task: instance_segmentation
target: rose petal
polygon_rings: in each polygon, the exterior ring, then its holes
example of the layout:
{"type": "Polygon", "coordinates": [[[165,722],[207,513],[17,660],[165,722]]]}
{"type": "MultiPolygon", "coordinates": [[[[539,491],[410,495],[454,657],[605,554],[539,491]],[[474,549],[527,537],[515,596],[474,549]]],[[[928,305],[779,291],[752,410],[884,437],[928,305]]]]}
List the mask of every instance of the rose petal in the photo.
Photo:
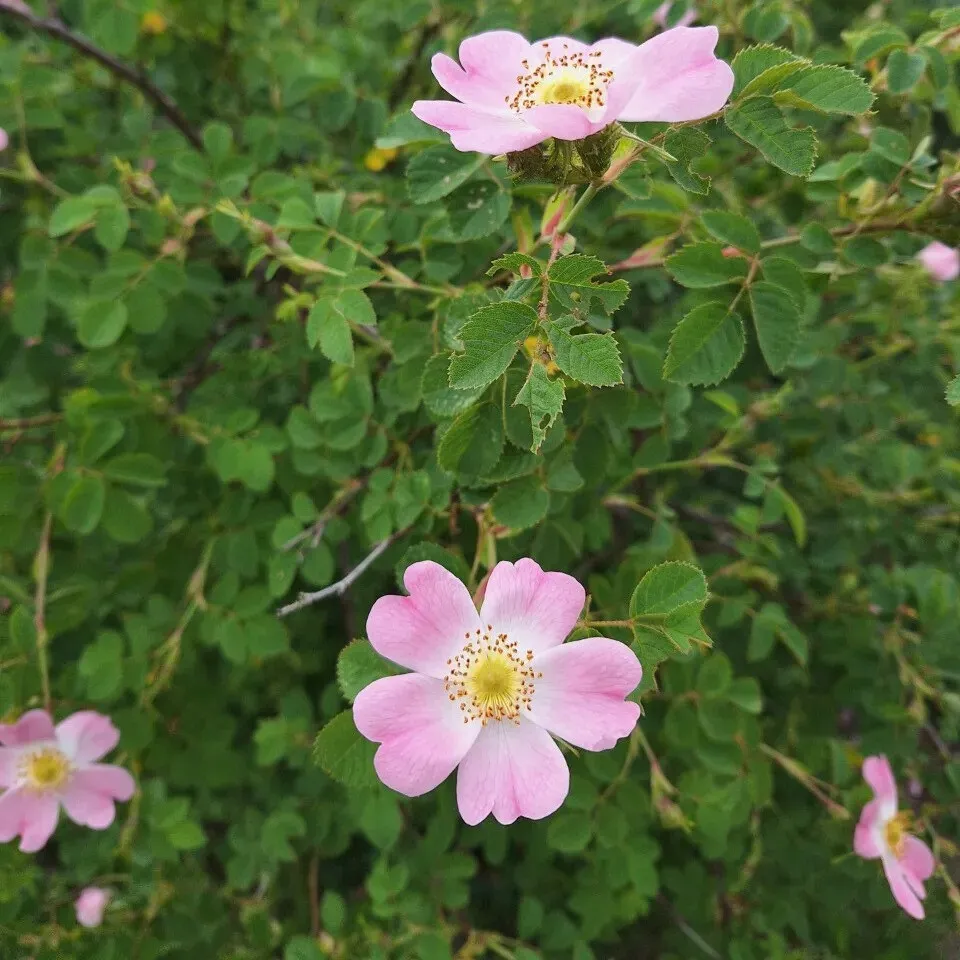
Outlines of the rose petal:
{"type": "Polygon", "coordinates": [[[864,778],[871,787],[879,803],[879,814],[882,820],[887,821],[895,815],[897,808],[897,787],[887,756],[879,755],[865,758],[862,768],[864,778]]]}
{"type": "Polygon", "coordinates": [[[530,55],[530,44],[523,36],[512,31],[498,30],[479,34],[462,41],[458,53],[460,64],[443,54],[436,54],[432,60],[432,70],[437,80],[444,89],[463,103],[481,106],[500,112],[508,110],[505,100],[515,92],[517,74],[522,71],[521,61],[530,55]]]}
{"type": "Polygon", "coordinates": [[[932,277],[940,282],[946,282],[956,279],[960,274],[960,250],[948,246],[938,241],[933,241],[921,250],[917,255],[918,259],[932,277]]]}
{"type": "Polygon", "coordinates": [[[81,893],[75,903],[75,908],[77,920],[80,925],[89,928],[95,928],[101,924],[104,911],[111,896],[110,891],[97,887],[87,887],[81,893]]]}
{"type": "Polygon", "coordinates": [[[120,733],[109,718],[93,711],[81,711],[75,713],[56,726],[56,739],[63,752],[76,764],[86,764],[98,760],[115,748],[119,741],[120,733]]]}
{"type": "Polygon", "coordinates": [[[375,768],[380,779],[389,787],[408,796],[419,796],[433,789],[446,779],[469,750],[478,736],[481,726],[478,722],[465,722],[458,705],[450,701],[442,681],[417,674],[381,678],[362,690],[356,698],[353,709],[354,722],[363,737],[381,744],[375,756],[375,768]]]}
{"type": "Polygon", "coordinates": [[[494,155],[526,149],[546,139],[548,135],[513,114],[505,115],[493,114],[478,108],[453,101],[421,100],[414,103],[411,110],[421,120],[450,134],[452,146],[463,152],[480,152],[494,155]]]}
{"type": "Polygon", "coordinates": [[[13,789],[5,792],[0,798],[0,842],[8,842],[18,835],[21,837],[20,848],[23,852],[34,853],[44,846],[56,828],[58,816],[58,803],[56,797],[49,793],[39,793],[18,789],[13,789]]]}
{"type": "Polygon", "coordinates": [[[18,771],[20,751],[14,748],[6,747],[0,747],[0,787],[6,788],[14,786],[18,777],[18,771]]]}
{"type": "Polygon", "coordinates": [[[642,668],[637,657],[627,645],[612,639],[594,637],[553,647],[535,657],[530,667],[537,672],[534,696],[528,718],[569,743],[587,750],[602,750],[612,748],[617,740],[630,734],[640,715],[640,706],[623,698],[637,687],[642,677],[642,668]]]}
{"type": "Polygon", "coordinates": [[[899,858],[902,867],[920,882],[927,880],[933,874],[935,867],[935,860],[929,847],[921,840],[913,836],[909,836],[904,839],[903,855],[899,858]]]}
{"type": "Polygon", "coordinates": [[[447,672],[446,662],[462,648],[467,634],[474,634],[480,626],[480,619],[467,588],[451,573],[434,561],[421,561],[407,567],[403,583],[411,596],[385,596],[377,600],[370,612],[367,622],[367,633],[373,647],[383,656],[405,667],[441,679],[447,672]]]}
{"type": "Polygon", "coordinates": [[[885,874],[896,902],[910,916],[919,920],[925,918],[924,910],[919,897],[911,887],[902,867],[896,859],[891,856],[885,856],[882,861],[885,874]]]}
{"type": "Polygon", "coordinates": [[[50,716],[45,710],[35,709],[23,714],[14,724],[0,724],[0,744],[11,746],[22,745],[39,741],[52,741],[55,737],[54,727],[50,716]]]}
{"type": "Polygon", "coordinates": [[[545,135],[564,140],[578,140],[597,132],[608,124],[601,113],[599,119],[593,121],[584,109],[579,106],[567,104],[543,104],[523,111],[522,118],[545,135]]]}
{"type": "Polygon", "coordinates": [[[470,825],[479,824],[491,811],[500,824],[509,825],[521,816],[533,819],[541,819],[555,812],[563,802],[569,790],[569,771],[559,747],[545,730],[522,717],[519,724],[507,721],[493,722],[486,725],[460,765],[457,780],[458,807],[465,822],[470,825]]]}
{"type": "Polygon", "coordinates": [[[658,121],[679,122],[699,119],[717,111],[727,102],[734,85],[734,75],[729,65],[715,57],[714,52],[719,34],[715,26],[694,28],[678,27],[666,31],[641,44],[628,69],[640,80],[629,101],[619,114],[619,119],[627,121],[658,121]]]}
{"type": "Polygon", "coordinates": [[[129,773],[121,768],[107,765],[95,765],[74,773],[62,795],[61,800],[68,817],[76,823],[98,830],[105,829],[115,820],[115,800],[129,800],[136,786],[129,773]]]}
{"type": "Polygon", "coordinates": [[[574,578],[564,573],[546,572],[532,559],[521,559],[514,564],[506,561],[499,562],[490,575],[480,614],[483,624],[493,626],[497,632],[507,633],[511,641],[517,641],[522,654],[531,649],[535,655],[561,643],[572,630],[582,610],[585,598],[585,590],[574,578]]]}
{"type": "Polygon", "coordinates": [[[5,151],[9,144],[9,137],[7,133],[4,129],[0,128],[0,152],[5,151]]]}
{"type": "Polygon", "coordinates": [[[884,855],[887,851],[887,846],[883,840],[880,822],[880,806],[877,800],[871,800],[864,807],[854,833],[854,850],[856,854],[866,859],[872,859],[884,855]]]}

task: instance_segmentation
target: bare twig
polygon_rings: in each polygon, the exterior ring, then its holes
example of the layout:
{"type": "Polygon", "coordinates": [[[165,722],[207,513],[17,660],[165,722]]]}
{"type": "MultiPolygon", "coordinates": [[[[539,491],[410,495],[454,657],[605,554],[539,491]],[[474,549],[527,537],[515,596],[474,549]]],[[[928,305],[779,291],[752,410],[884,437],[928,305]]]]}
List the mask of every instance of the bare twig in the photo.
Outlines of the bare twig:
{"type": "Polygon", "coordinates": [[[340,580],[333,584],[318,591],[310,593],[301,592],[296,601],[278,609],[276,614],[279,619],[331,596],[342,596],[353,584],[389,547],[396,540],[408,531],[404,530],[396,533],[377,543],[371,551],[362,561],[340,580]]]}
{"type": "Polygon", "coordinates": [[[312,549],[319,545],[326,527],[330,520],[337,514],[366,486],[367,478],[352,480],[339,491],[323,511],[317,521],[307,528],[291,538],[281,546],[281,552],[288,552],[304,541],[310,539],[312,549]]]}
{"type": "Polygon", "coordinates": [[[130,65],[117,59],[98,47],[86,37],[74,31],[56,16],[44,18],[38,15],[18,0],[0,0],[0,12],[14,17],[37,31],[64,42],[82,54],[98,62],[116,76],[136,87],[186,138],[198,150],[204,152],[203,142],[174,101],[153,83],[150,78],[130,65]]]}
{"type": "Polygon", "coordinates": [[[48,511],[45,516],[40,543],[34,561],[34,576],[36,583],[34,603],[34,617],[35,639],[44,708],[49,714],[52,706],[47,648],[49,638],[45,621],[47,587],[50,564],[50,543],[53,515],[48,511]]]}
{"type": "Polygon", "coordinates": [[[0,431],[18,431],[38,428],[55,424],[63,419],[63,415],[58,413],[52,413],[33,417],[6,419],[0,418],[0,431]]]}

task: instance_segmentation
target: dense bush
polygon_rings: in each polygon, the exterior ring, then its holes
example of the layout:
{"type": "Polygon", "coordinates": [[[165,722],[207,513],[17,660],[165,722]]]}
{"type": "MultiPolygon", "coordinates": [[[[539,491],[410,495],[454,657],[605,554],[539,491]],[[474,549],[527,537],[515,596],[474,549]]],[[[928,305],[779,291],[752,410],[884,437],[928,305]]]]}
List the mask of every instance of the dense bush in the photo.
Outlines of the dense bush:
{"type": "MultiPolygon", "coordinates": [[[[719,52],[738,80],[726,110],[694,124],[627,123],[569,148],[500,157],[454,150],[446,135],[409,114],[415,98],[444,98],[429,71],[430,55],[485,29],[642,41],[658,32],[656,2],[461,0],[0,0],[0,126],[10,134],[0,168],[0,716],[9,724],[30,708],[109,714],[122,734],[111,760],[134,773],[138,791],[105,832],[64,823],[37,854],[0,846],[0,956],[14,960],[575,958],[756,960],[954,957],[960,738],[960,470],[959,399],[960,282],[939,282],[916,258],[931,241],[960,246],[960,13],[913,2],[702,2],[695,15],[720,29],[719,52]],[[571,794],[550,818],[468,827],[458,817],[453,780],[414,800],[382,787],[348,709],[359,689],[388,670],[364,638],[367,612],[415,560],[439,561],[477,591],[497,561],[526,556],[580,579],[591,598],[574,637],[603,634],[631,644],[644,666],[639,726],[609,752],[569,751],[571,794]],[[896,908],[879,863],[853,856],[854,825],[870,793],[860,774],[865,756],[888,756],[916,833],[938,858],[919,924],[896,908]],[[78,926],[73,901],[90,885],[112,894],[100,927],[78,926]],[[276,609],[329,586],[323,597],[283,617],[276,609]]],[[[95,924],[101,904],[87,896],[80,918],[95,924]]]]}

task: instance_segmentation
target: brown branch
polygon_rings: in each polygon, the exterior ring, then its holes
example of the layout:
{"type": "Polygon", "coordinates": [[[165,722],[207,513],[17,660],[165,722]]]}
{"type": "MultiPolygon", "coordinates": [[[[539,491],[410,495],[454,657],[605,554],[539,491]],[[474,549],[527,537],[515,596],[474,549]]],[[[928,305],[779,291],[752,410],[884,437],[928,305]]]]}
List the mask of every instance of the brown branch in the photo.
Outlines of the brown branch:
{"type": "Polygon", "coordinates": [[[40,17],[19,0],[0,0],[0,12],[12,16],[39,32],[60,40],[84,55],[96,61],[116,76],[136,87],[186,138],[199,152],[204,152],[203,142],[174,101],[153,83],[147,76],[130,65],[118,60],[94,44],[87,37],[75,32],[57,17],[40,17]]]}

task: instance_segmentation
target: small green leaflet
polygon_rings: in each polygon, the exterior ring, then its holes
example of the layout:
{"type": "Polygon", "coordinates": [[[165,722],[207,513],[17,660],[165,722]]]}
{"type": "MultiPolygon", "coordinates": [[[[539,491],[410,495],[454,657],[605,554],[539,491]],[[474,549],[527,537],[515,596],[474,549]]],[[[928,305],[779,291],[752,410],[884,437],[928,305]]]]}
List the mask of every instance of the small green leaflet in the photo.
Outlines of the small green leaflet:
{"type": "Polygon", "coordinates": [[[726,211],[711,210],[703,212],[701,219],[705,227],[717,240],[734,246],[740,250],[748,253],[755,254],[759,252],[761,240],[756,227],[750,220],[741,215],[726,211]]]}
{"type": "Polygon", "coordinates": [[[947,385],[945,396],[947,403],[953,406],[960,406],[960,374],[947,385]]]}
{"type": "Polygon", "coordinates": [[[629,286],[624,279],[601,283],[592,280],[596,275],[609,273],[606,265],[597,257],[579,254],[559,258],[551,267],[548,274],[551,295],[565,311],[589,311],[591,301],[597,300],[604,313],[611,314],[621,306],[629,294],[629,286]]]}
{"type": "Polygon", "coordinates": [[[464,183],[488,159],[484,154],[463,153],[448,145],[439,145],[427,149],[412,158],[407,168],[408,193],[415,204],[424,204],[437,200],[449,194],[464,183]]]}
{"type": "Polygon", "coordinates": [[[355,727],[351,710],[344,710],[328,722],[317,735],[313,750],[313,761],[330,776],[349,787],[360,788],[377,786],[378,781],[372,764],[376,746],[362,737],[355,727]]]}
{"type": "Polygon", "coordinates": [[[721,382],[732,372],[742,357],[745,346],[745,337],[741,318],[721,303],[707,303],[696,308],[683,318],[674,330],[663,368],[663,378],[689,385],[711,385],[721,382]]]}
{"type": "Polygon", "coordinates": [[[776,100],[785,104],[830,113],[857,115],[869,110],[875,98],[866,82],[854,72],[841,66],[829,64],[810,64],[791,74],[777,89],[774,95],[776,100]]]}
{"type": "Polygon", "coordinates": [[[360,290],[344,290],[335,295],[327,295],[318,300],[310,312],[307,322],[307,340],[311,347],[319,346],[324,355],[333,361],[348,366],[353,366],[354,358],[351,326],[372,326],[376,325],[376,315],[368,296],[360,290]]]}
{"type": "Polygon", "coordinates": [[[708,135],[698,128],[692,126],[678,128],[669,132],[664,142],[664,149],[677,159],[677,163],[666,163],[667,170],[678,185],[688,192],[703,195],[708,194],[710,187],[710,178],[696,173],[690,165],[699,158],[705,155],[712,141],[708,135]]]}
{"type": "Polygon", "coordinates": [[[511,194],[492,181],[476,181],[468,184],[452,196],[446,203],[446,207],[451,229],[457,241],[465,241],[477,239],[489,235],[502,226],[509,216],[511,205],[511,194]]]}
{"type": "Polygon", "coordinates": [[[513,530],[520,530],[528,528],[538,523],[545,517],[549,507],[550,495],[542,486],[542,482],[537,476],[525,476],[504,484],[498,489],[491,501],[491,507],[495,521],[513,530]]]}
{"type": "Polygon", "coordinates": [[[559,378],[551,381],[545,367],[536,361],[531,367],[529,375],[515,398],[513,405],[522,405],[528,407],[530,416],[533,439],[531,451],[536,453],[545,439],[547,432],[561,412],[565,395],[563,383],[559,378]]]}
{"type": "Polygon", "coordinates": [[[593,386],[612,386],[623,382],[623,365],[617,343],[612,334],[589,333],[574,335],[569,332],[568,325],[559,320],[544,325],[554,352],[556,363],[561,370],[576,381],[593,386]]]}
{"type": "Polygon", "coordinates": [[[449,370],[449,382],[452,387],[465,390],[486,387],[505,372],[526,336],[532,331],[537,321],[537,314],[529,305],[513,301],[505,301],[480,308],[460,329],[460,337],[466,351],[451,358],[449,370]]]}
{"type": "Polygon", "coordinates": [[[780,374],[787,365],[800,337],[801,314],[796,302],[786,289],[761,280],[750,287],[750,299],[758,341],[764,357],[772,372],[780,374]]]}
{"type": "Polygon", "coordinates": [[[817,152],[817,141],[813,129],[809,127],[793,129],[788,126],[782,113],[770,97],[754,97],[728,108],[725,113],[725,121],[729,129],[746,142],[757,148],[765,158],[782,170],[794,176],[807,176],[812,171],[817,152]]]}
{"type": "Polygon", "coordinates": [[[704,241],[686,245],[667,259],[665,265],[668,271],[679,284],[694,289],[709,288],[737,281],[746,277],[748,270],[747,260],[737,256],[725,257],[722,245],[709,241],[704,241]]]}

